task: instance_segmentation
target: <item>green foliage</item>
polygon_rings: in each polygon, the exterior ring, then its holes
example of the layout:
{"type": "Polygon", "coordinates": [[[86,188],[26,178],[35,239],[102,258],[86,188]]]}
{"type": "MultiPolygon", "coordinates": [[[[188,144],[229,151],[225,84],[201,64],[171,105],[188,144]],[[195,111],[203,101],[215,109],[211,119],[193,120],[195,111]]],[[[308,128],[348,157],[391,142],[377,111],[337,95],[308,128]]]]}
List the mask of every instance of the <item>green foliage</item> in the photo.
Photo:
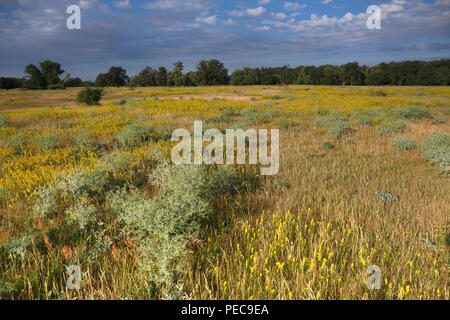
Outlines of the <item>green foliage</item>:
{"type": "Polygon", "coordinates": [[[244,109],[242,112],[243,115],[245,120],[258,123],[260,124],[264,124],[270,122],[275,116],[275,111],[271,110],[262,110],[254,108],[250,109],[244,109]]]}
{"type": "Polygon", "coordinates": [[[352,131],[349,126],[345,121],[337,121],[330,126],[326,134],[327,136],[335,139],[339,139],[348,134],[352,131]]]}
{"type": "Polygon", "coordinates": [[[384,191],[378,191],[373,194],[373,198],[376,200],[384,202],[387,201],[391,202],[395,202],[399,200],[398,196],[394,194],[384,191]]]}
{"type": "Polygon", "coordinates": [[[126,99],[122,99],[119,101],[119,105],[123,105],[127,104],[127,100],[126,99]]]}
{"type": "Polygon", "coordinates": [[[8,117],[5,114],[1,113],[0,114],[0,128],[1,128],[7,125],[8,121],[8,117]]]}
{"type": "Polygon", "coordinates": [[[35,136],[32,141],[41,147],[41,149],[47,150],[60,148],[62,140],[62,136],[58,134],[45,134],[47,135],[35,136]]]}
{"type": "Polygon", "coordinates": [[[321,115],[314,123],[320,127],[327,128],[326,135],[331,138],[339,139],[343,136],[349,134],[351,131],[350,127],[347,122],[348,118],[348,115],[343,113],[336,112],[334,113],[321,115]]]}
{"type": "Polygon", "coordinates": [[[27,255],[27,252],[32,249],[35,239],[33,236],[27,234],[23,234],[19,236],[11,239],[0,245],[0,253],[5,256],[15,260],[17,259],[24,260],[27,255]]]}
{"type": "Polygon", "coordinates": [[[431,114],[429,109],[422,106],[416,105],[410,105],[403,107],[399,107],[394,110],[394,117],[404,119],[415,120],[419,120],[426,117],[427,118],[431,118],[431,114]]]}
{"type": "Polygon", "coordinates": [[[77,96],[77,102],[81,104],[83,103],[87,105],[99,105],[101,100],[104,93],[104,90],[101,88],[94,88],[86,87],[79,92],[77,96]]]}
{"type": "Polygon", "coordinates": [[[352,112],[351,116],[356,120],[362,125],[366,125],[373,126],[378,124],[382,122],[389,117],[388,113],[378,108],[371,108],[367,110],[362,112],[357,112],[359,111],[352,112]]]}
{"type": "Polygon", "coordinates": [[[116,135],[116,139],[120,145],[125,147],[127,146],[131,146],[135,145],[140,142],[149,140],[150,136],[153,131],[153,128],[149,126],[140,124],[131,124],[126,127],[119,133],[116,135]]]}
{"type": "Polygon", "coordinates": [[[406,136],[402,135],[397,135],[399,136],[395,136],[392,140],[393,145],[397,148],[397,151],[402,152],[402,151],[415,150],[417,147],[417,145],[415,141],[411,139],[406,136]]]}
{"type": "Polygon", "coordinates": [[[399,132],[402,132],[406,130],[408,126],[406,122],[402,120],[398,120],[385,121],[381,123],[381,124],[377,126],[377,133],[383,136],[388,135],[399,132]]]}
{"type": "Polygon", "coordinates": [[[73,140],[73,144],[74,143],[77,145],[87,145],[89,142],[90,138],[90,134],[88,129],[87,128],[83,128],[78,131],[78,133],[74,136],[73,140]]]}
{"type": "Polygon", "coordinates": [[[423,142],[421,148],[422,156],[429,161],[434,165],[444,172],[450,173],[449,166],[450,168],[450,133],[446,132],[442,132],[438,133],[434,133],[426,138],[423,142]]]}
{"type": "Polygon", "coordinates": [[[165,163],[149,175],[149,180],[159,192],[155,199],[148,199],[143,192],[135,188],[125,188],[109,194],[107,202],[110,212],[122,225],[122,229],[125,234],[134,238],[139,246],[141,270],[148,274],[155,296],[161,298],[179,298],[182,291],[180,281],[185,272],[183,256],[187,253],[185,247],[185,239],[199,235],[201,228],[202,222],[212,214],[211,198],[221,192],[228,191],[232,192],[239,184],[236,176],[230,167],[226,167],[209,172],[207,166],[187,165],[171,166],[165,163]]]}
{"type": "Polygon", "coordinates": [[[66,210],[65,214],[67,217],[67,221],[76,225],[79,229],[83,231],[87,229],[91,225],[96,222],[96,216],[97,210],[96,206],[92,204],[87,200],[82,198],[77,201],[75,205],[66,210]]]}
{"type": "Polygon", "coordinates": [[[335,147],[329,142],[327,141],[322,143],[323,148],[328,149],[332,149],[335,147]]]}

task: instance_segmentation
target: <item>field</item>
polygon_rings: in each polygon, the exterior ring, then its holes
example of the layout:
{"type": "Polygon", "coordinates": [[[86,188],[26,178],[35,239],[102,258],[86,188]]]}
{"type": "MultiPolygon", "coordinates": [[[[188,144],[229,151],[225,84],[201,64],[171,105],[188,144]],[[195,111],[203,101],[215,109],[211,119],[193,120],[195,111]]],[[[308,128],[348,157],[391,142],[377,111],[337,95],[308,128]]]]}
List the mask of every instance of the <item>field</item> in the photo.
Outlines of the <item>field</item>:
{"type": "Polygon", "coordinates": [[[101,106],[77,106],[74,100],[79,89],[33,91],[27,90],[0,90],[0,298],[13,299],[449,299],[450,201],[449,187],[450,165],[450,87],[404,87],[260,86],[240,87],[219,87],[167,88],[107,88],[101,106]],[[260,176],[258,166],[246,165],[222,166],[174,166],[167,162],[174,143],[169,138],[176,127],[192,130],[194,120],[202,120],[205,128],[280,128],[280,171],[274,176],[260,176]],[[69,265],[78,265],[81,271],[80,290],[70,290],[67,286],[69,265]],[[372,265],[378,266],[381,273],[380,290],[369,290],[367,268],[372,265]]]}

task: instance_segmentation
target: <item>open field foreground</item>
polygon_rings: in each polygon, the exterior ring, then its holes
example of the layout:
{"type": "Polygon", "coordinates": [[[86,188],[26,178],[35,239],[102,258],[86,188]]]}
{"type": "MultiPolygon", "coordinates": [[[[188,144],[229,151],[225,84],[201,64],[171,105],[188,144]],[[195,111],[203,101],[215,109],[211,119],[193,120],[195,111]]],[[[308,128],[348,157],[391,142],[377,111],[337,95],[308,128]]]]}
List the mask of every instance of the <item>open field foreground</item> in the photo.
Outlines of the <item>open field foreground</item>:
{"type": "Polygon", "coordinates": [[[77,106],[74,101],[79,89],[33,91],[29,90],[0,90],[0,298],[7,299],[449,299],[450,198],[449,193],[450,159],[450,87],[389,87],[261,86],[241,87],[218,87],[166,88],[107,88],[101,106],[77,106]],[[171,133],[179,127],[192,131],[194,120],[203,120],[203,128],[234,129],[280,128],[280,170],[275,176],[261,176],[257,165],[174,165],[169,162],[172,147],[171,133]],[[67,285],[69,266],[80,266],[80,290],[71,290],[67,285]],[[380,289],[369,290],[367,268],[374,264],[380,269],[380,289]]]}

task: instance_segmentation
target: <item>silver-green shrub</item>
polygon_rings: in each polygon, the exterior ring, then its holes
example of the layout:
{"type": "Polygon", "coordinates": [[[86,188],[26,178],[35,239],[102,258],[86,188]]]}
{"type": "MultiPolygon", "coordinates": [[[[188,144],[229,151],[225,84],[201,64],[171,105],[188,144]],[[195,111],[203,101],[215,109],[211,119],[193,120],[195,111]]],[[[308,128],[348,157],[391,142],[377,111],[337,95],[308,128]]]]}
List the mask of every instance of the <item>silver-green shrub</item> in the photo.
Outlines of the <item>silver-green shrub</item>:
{"type": "Polygon", "coordinates": [[[415,141],[411,139],[406,136],[402,135],[396,135],[392,140],[393,145],[397,148],[397,151],[402,152],[402,151],[415,150],[417,147],[417,145],[415,141]]]}
{"type": "Polygon", "coordinates": [[[450,173],[449,166],[450,168],[450,133],[446,132],[442,132],[438,133],[434,133],[426,138],[423,142],[421,146],[421,150],[423,157],[429,161],[434,165],[440,170],[446,173],[450,173]]]}
{"type": "Polygon", "coordinates": [[[376,130],[378,134],[382,135],[383,136],[388,135],[399,132],[402,132],[406,130],[408,126],[406,122],[405,121],[396,119],[397,120],[385,121],[383,122],[379,125],[378,125],[376,130]]]}

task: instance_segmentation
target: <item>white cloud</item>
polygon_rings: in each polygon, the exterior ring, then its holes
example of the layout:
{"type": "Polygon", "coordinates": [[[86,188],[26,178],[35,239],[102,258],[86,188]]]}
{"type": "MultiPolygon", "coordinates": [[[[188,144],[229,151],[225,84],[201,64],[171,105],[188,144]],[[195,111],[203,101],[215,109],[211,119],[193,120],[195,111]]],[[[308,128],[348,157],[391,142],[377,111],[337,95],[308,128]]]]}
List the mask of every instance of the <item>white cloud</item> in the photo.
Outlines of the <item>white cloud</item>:
{"type": "Polygon", "coordinates": [[[259,6],[261,7],[247,9],[246,12],[247,15],[250,16],[258,16],[266,12],[267,10],[263,7],[259,6]]]}
{"type": "Polygon", "coordinates": [[[217,19],[216,15],[211,15],[213,16],[203,17],[198,17],[196,18],[196,22],[200,22],[212,25],[215,25],[217,23],[217,19]]]}
{"type": "Polygon", "coordinates": [[[270,13],[270,16],[274,18],[274,19],[281,20],[286,19],[286,14],[284,13],[270,13]]]}
{"type": "Polygon", "coordinates": [[[259,0],[258,3],[260,5],[265,5],[270,3],[270,0],[259,0]]]}
{"type": "Polygon", "coordinates": [[[45,9],[44,12],[48,14],[53,15],[57,13],[59,11],[53,8],[47,8],[49,9],[45,9]]]}
{"type": "Polygon", "coordinates": [[[298,3],[294,2],[286,2],[284,3],[284,7],[286,10],[295,11],[300,10],[306,7],[306,5],[304,4],[302,5],[298,3]]]}
{"type": "Polygon", "coordinates": [[[450,0],[436,0],[434,5],[437,6],[450,6],[450,0]]]}
{"type": "Polygon", "coordinates": [[[341,22],[339,23],[343,23],[347,22],[352,21],[355,16],[351,13],[350,12],[346,14],[343,17],[337,21],[341,22]]]}
{"type": "Polygon", "coordinates": [[[272,29],[268,26],[261,26],[254,29],[257,31],[268,31],[272,29]]]}
{"type": "Polygon", "coordinates": [[[234,10],[230,12],[229,15],[235,17],[243,17],[245,14],[245,12],[237,10],[234,10]]]}
{"type": "Polygon", "coordinates": [[[323,4],[327,4],[332,2],[334,0],[323,0],[322,3],[323,4]]]}
{"type": "Polygon", "coordinates": [[[79,4],[80,8],[85,9],[89,8],[91,4],[89,1],[90,0],[80,0],[79,4]]]}
{"type": "Polygon", "coordinates": [[[205,9],[210,6],[213,1],[209,0],[190,0],[186,1],[182,0],[157,0],[142,6],[147,9],[163,9],[161,10],[175,9],[179,10],[186,9],[194,9],[196,10],[205,9]]]}
{"type": "Polygon", "coordinates": [[[228,25],[237,25],[237,22],[230,18],[221,22],[223,23],[221,24],[228,25]]]}
{"type": "Polygon", "coordinates": [[[114,3],[115,7],[120,8],[131,8],[130,0],[120,0],[122,1],[117,1],[114,3]]]}

